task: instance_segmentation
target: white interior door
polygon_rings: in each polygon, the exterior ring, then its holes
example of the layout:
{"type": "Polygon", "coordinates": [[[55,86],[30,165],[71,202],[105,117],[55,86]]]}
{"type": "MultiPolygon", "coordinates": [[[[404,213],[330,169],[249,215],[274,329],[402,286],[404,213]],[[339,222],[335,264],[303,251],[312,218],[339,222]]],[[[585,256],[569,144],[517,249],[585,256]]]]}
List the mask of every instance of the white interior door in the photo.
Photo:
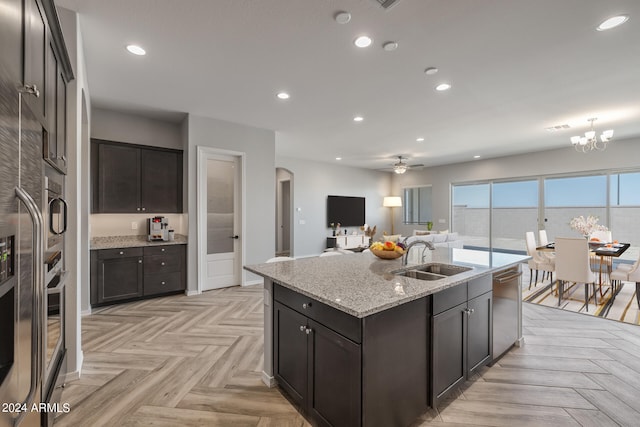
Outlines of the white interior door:
{"type": "Polygon", "coordinates": [[[200,256],[202,266],[200,270],[201,276],[201,290],[207,290],[237,285],[241,285],[241,238],[240,234],[241,226],[241,158],[236,156],[205,153],[200,163],[201,167],[200,181],[201,189],[199,193],[201,210],[201,222],[200,237],[204,239],[203,252],[200,256]]]}

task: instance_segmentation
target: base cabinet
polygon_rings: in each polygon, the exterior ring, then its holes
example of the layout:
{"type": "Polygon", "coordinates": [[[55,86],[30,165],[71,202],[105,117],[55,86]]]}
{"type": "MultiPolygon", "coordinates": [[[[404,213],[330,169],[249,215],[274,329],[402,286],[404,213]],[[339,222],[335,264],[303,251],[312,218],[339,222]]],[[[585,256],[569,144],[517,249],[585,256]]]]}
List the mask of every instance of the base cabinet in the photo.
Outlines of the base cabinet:
{"type": "Polygon", "coordinates": [[[92,306],[97,306],[132,300],[137,298],[167,294],[173,292],[184,290],[186,282],[185,271],[185,245],[163,245],[161,246],[109,249],[91,251],[91,289],[90,296],[92,306]]]}
{"type": "Polygon", "coordinates": [[[433,295],[434,314],[432,318],[432,371],[431,406],[435,407],[461,384],[472,376],[479,368],[488,364],[492,359],[492,302],[491,279],[488,275],[433,295]]]}
{"type": "Polygon", "coordinates": [[[430,296],[361,319],[354,317],[274,283],[273,322],[273,347],[274,375],[280,387],[297,407],[317,426],[407,426],[428,409],[428,317],[430,296]]]}

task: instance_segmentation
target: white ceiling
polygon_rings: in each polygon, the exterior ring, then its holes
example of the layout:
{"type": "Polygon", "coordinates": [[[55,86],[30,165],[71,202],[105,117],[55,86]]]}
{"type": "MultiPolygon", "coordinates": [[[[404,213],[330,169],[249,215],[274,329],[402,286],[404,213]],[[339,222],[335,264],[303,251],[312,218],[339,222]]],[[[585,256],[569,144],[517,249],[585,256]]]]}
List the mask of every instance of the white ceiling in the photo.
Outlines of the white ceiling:
{"type": "Polygon", "coordinates": [[[58,5],[80,12],[91,98],[94,106],[147,114],[190,113],[277,131],[277,155],[333,162],[341,155],[343,164],[380,169],[394,163],[393,155],[409,155],[409,163],[422,163],[428,166],[471,160],[476,153],[484,158],[570,146],[569,136],[587,131],[589,117],[597,117],[596,130],[614,128],[616,140],[640,136],[640,0],[401,0],[387,11],[371,0],[55,0],[58,5]],[[594,29],[604,18],[623,13],[631,16],[626,25],[600,33],[594,29]],[[363,32],[375,39],[371,47],[359,50],[351,42],[363,32]],[[129,43],[141,44],[149,53],[144,57],[131,56],[124,48],[129,43]],[[344,26],[332,19],[337,11],[350,11],[353,20],[344,26]],[[385,52],[380,46],[388,40],[400,43],[396,52],[385,52]],[[445,80],[454,86],[448,92],[436,92],[433,88],[445,80]],[[544,128],[565,123],[573,128],[551,133],[544,128]],[[283,89],[292,94],[285,103],[274,96],[283,89]],[[433,66],[441,70],[434,76],[424,75],[424,69],[433,66]],[[356,114],[366,118],[361,124],[352,122],[356,114]]]}

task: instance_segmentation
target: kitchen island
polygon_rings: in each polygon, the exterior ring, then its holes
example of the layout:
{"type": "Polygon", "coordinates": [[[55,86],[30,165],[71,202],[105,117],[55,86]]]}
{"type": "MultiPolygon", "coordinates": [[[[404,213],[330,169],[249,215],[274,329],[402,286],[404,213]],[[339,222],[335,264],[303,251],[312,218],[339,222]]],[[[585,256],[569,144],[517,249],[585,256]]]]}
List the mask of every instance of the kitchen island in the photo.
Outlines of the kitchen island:
{"type": "MultiPolygon", "coordinates": [[[[478,369],[493,361],[493,275],[510,269],[517,272],[527,256],[441,247],[424,253],[415,247],[406,267],[399,260],[382,260],[369,253],[304,259],[248,266],[244,268],[265,278],[265,332],[264,381],[271,386],[277,383],[295,405],[318,425],[408,426],[430,406],[436,406],[478,369]],[[449,275],[423,274],[423,281],[404,272],[421,267],[449,275]]],[[[521,332],[521,311],[517,310],[510,321],[521,332]]],[[[512,343],[522,339],[519,331],[512,343]]]]}

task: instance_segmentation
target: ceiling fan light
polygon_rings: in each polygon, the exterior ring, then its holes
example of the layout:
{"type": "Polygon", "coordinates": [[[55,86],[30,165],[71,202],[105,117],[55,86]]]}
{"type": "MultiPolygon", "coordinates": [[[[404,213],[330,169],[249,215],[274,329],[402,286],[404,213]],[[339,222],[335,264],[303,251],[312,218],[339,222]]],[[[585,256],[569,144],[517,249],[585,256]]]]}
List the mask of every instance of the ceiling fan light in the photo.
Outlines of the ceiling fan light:
{"type": "Polygon", "coordinates": [[[406,166],[402,165],[399,165],[394,167],[394,172],[397,174],[403,174],[405,173],[407,169],[406,166]]]}

